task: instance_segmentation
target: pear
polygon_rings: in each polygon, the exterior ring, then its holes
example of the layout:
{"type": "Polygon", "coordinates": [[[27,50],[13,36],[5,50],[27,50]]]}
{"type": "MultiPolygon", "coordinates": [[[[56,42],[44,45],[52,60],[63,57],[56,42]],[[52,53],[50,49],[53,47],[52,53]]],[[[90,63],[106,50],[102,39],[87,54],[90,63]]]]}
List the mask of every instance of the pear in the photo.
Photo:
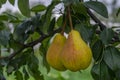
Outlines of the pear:
{"type": "Polygon", "coordinates": [[[46,56],[47,61],[49,65],[50,65],[57,70],[61,71],[65,71],[67,69],[62,65],[61,60],[61,59],[60,55],[66,40],[66,36],[65,38],[62,34],[58,33],[59,34],[56,34],[51,44],[48,49],[46,56]]]}
{"type": "Polygon", "coordinates": [[[71,30],[71,32],[69,32],[68,39],[67,39],[61,54],[61,61],[65,67],[66,68],[72,71],[77,71],[85,69],[90,65],[92,59],[92,55],[91,50],[88,46],[82,39],[78,31],[74,30],[71,30]]]}

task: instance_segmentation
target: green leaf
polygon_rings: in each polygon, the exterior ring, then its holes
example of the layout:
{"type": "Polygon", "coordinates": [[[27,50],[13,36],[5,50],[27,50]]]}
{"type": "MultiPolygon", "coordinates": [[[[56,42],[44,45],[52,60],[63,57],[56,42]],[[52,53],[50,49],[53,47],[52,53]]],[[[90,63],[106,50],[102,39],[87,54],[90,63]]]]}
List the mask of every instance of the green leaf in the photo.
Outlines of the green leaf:
{"type": "Polygon", "coordinates": [[[29,0],[18,0],[18,6],[22,14],[27,17],[30,17],[30,13],[29,4],[29,0]]]}
{"type": "Polygon", "coordinates": [[[33,30],[31,30],[33,26],[32,25],[31,27],[32,23],[29,19],[28,21],[25,21],[17,26],[14,33],[14,39],[21,42],[22,43],[28,38],[29,34],[28,32],[31,31],[33,30]]]}
{"type": "Polygon", "coordinates": [[[94,1],[86,1],[88,2],[84,2],[84,4],[87,8],[91,8],[92,9],[102,16],[106,18],[108,18],[108,11],[106,7],[102,2],[94,1]]]}
{"type": "Polygon", "coordinates": [[[55,26],[55,22],[56,20],[57,19],[53,18],[50,24],[48,29],[48,33],[54,32],[53,31],[55,26]]]}
{"type": "Polygon", "coordinates": [[[82,3],[79,3],[75,4],[72,6],[74,11],[75,11],[75,13],[83,14],[83,15],[87,16],[87,11],[85,7],[82,3]]]}
{"type": "Polygon", "coordinates": [[[92,47],[92,51],[94,60],[97,62],[99,59],[100,61],[102,57],[102,53],[103,51],[104,45],[103,45],[101,40],[97,40],[92,47]]]}
{"type": "Polygon", "coordinates": [[[15,71],[14,75],[16,76],[15,79],[18,80],[23,80],[23,76],[21,72],[19,71],[15,71]]]}
{"type": "Polygon", "coordinates": [[[112,29],[108,28],[109,29],[105,29],[101,32],[100,37],[100,38],[105,45],[109,44],[113,37],[114,37],[114,33],[112,29]]]}
{"type": "Polygon", "coordinates": [[[83,39],[84,40],[87,42],[91,42],[93,35],[93,30],[91,28],[86,25],[82,24],[77,24],[75,27],[75,29],[79,31],[81,35],[81,36],[83,39]]]}
{"type": "Polygon", "coordinates": [[[1,6],[8,0],[0,0],[0,9],[1,7],[1,6]]]}
{"type": "Polygon", "coordinates": [[[1,80],[5,80],[5,78],[3,74],[3,69],[1,65],[0,66],[0,78],[1,80]]]}
{"type": "Polygon", "coordinates": [[[28,80],[29,79],[29,75],[25,67],[23,67],[23,68],[24,80],[28,80]]]}
{"type": "Polygon", "coordinates": [[[48,73],[50,71],[50,67],[46,60],[46,55],[49,45],[50,39],[52,38],[48,37],[50,38],[45,38],[47,39],[43,40],[39,49],[40,50],[40,54],[43,58],[43,64],[46,68],[48,73]]]}
{"type": "Polygon", "coordinates": [[[11,35],[9,42],[9,44],[10,48],[11,48],[15,51],[19,50],[23,45],[13,39],[13,37],[11,35]],[[16,48],[16,46],[17,46],[17,47],[16,48]]]}
{"type": "Polygon", "coordinates": [[[65,5],[69,5],[69,4],[73,3],[76,4],[74,3],[79,3],[79,0],[62,0],[65,4],[65,5]]]}
{"type": "Polygon", "coordinates": [[[119,50],[114,47],[107,47],[104,52],[104,57],[103,55],[105,63],[111,68],[109,69],[112,69],[114,71],[118,71],[120,68],[120,51],[117,51],[119,50]]]}
{"type": "Polygon", "coordinates": [[[49,27],[51,21],[52,11],[54,9],[55,5],[56,5],[60,2],[56,1],[53,1],[51,5],[48,6],[45,14],[43,17],[43,21],[41,22],[43,22],[42,31],[43,32],[46,34],[49,27]]]}
{"type": "Polygon", "coordinates": [[[9,0],[9,1],[13,6],[15,2],[15,0],[9,0]]]}
{"type": "Polygon", "coordinates": [[[7,21],[8,20],[8,16],[4,15],[0,15],[0,21],[7,21]]]}
{"type": "Polygon", "coordinates": [[[61,16],[57,19],[57,23],[58,27],[62,26],[63,20],[63,16],[61,16]]]}
{"type": "Polygon", "coordinates": [[[116,78],[116,80],[119,80],[120,78],[120,69],[115,72],[116,78]]]}
{"type": "Polygon", "coordinates": [[[41,75],[41,73],[38,69],[39,62],[37,58],[36,58],[34,54],[31,54],[31,57],[30,55],[27,67],[30,74],[32,76],[36,79],[34,80],[44,80],[43,75],[41,75]]]}
{"type": "Polygon", "coordinates": [[[0,22],[0,31],[5,29],[6,27],[4,23],[5,22],[0,22]]]}
{"type": "Polygon", "coordinates": [[[98,64],[94,64],[91,70],[91,73],[94,79],[95,80],[114,80],[114,76],[110,69],[108,68],[104,61],[100,62],[96,63],[98,64]]]}
{"type": "Polygon", "coordinates": [[[10,32],[6,31],[7,30],[3,30],[1,31],[0,32],[0,44],[6,46],[7,45],[10,38],[9,34],[10,36],[10,32]]]}
{"type": "Polygon", "coordinates": [[[35,33],[31,34],[27,41],[28,42],[30,42],[36,40],[40,37],[40,34],[37,32],[33,32],[35,33]]]}
{"type": "Polygon", "coordinates": [[[42,5],[38,5],[33,7],[32,6],[31,11],[36,12],[40,12],[45,10],[46,8],[46,6],[42,5]]]}
{"type": "Polygon", "coordinates": [[[117,17],[120,13],[120,8],[119,8],[116,14],[117,17]]]}

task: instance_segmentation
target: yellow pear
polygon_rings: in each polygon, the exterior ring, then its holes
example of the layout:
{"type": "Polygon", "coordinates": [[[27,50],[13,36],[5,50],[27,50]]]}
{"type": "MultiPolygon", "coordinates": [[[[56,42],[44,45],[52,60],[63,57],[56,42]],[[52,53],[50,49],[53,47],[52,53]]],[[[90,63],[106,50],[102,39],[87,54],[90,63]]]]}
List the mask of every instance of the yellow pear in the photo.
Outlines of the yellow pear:
{"type": "Polygon", "coordinates": [[[92,59],[92,55],[91,50],[88,46],[82,39],[78,31],[74,30],[71,30],[71,31],[68,36],[68,39],[67,39],[61,54],[61,61],[65,67],[66,68],[72,71],[76,71],[80,70],[85,69],[90,65],[92,59]]]}
{"type": "Polygon", "coordinates": [[[60,55],[66,40],[66,38],[62,35],[59,33],[57,34],[56,34],[51,44],[48,49],[46,56],[47,61],[49,65],[50,65],[57,70],[62,71],[66,70],[66,68],[62,65],[60,55]]]}

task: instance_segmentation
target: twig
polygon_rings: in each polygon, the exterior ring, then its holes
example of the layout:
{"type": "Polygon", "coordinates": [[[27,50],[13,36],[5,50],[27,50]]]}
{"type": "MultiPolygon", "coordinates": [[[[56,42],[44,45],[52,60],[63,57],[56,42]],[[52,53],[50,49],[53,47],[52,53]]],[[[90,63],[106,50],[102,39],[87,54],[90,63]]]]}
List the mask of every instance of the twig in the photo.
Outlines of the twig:
{"type": "Polygon", "coordinates": [[[25,49],[25,48],[32,47],[41,42],[48,37],[49,37],[56,33],[61,31],[61,28],[59,28],[55,30],[50,34],[46,35],[42,35],[39,39],[36,40],[26,44],[21,48],[17,51],[12,53],[11,55],[4,57],[0,57],[0,59],[4,59],[7,58],[10,60],[14,57],[25,49]]]}
{"type": "Polygon", "coordinates": [[[61,34],[62,34],[63,36],[64,32],[66,26],[67,18],[66,14],[64,14],[63,23],[61,34]]]}
{"type": "Polygon", "coordinates": [[[97,23],[99,24],[97,25],[99,25],[101,30],[103,30],[107,27],[94,15],[88,8],[87,11],[90,17],[97,23]]]}
{"type": "Polygon", "coordinates": [[[71,16],[70,7],[69,5],[67,9],[68,11],[68,16],[71,29],[73,29],[72,19],[71,16]]]}
{"type": "MultiPolygon", "coordinates": [[[[108,27],[102,23],[91,11],[87,8],[87,11],[89,15],[100,27],[100,28],[102,31],[106,28],[108,27]]],[[[112,42],[119,42],[120,40],[118,36],[118,33],[115,32],[115,36],[113,38],[112,42]]]]}

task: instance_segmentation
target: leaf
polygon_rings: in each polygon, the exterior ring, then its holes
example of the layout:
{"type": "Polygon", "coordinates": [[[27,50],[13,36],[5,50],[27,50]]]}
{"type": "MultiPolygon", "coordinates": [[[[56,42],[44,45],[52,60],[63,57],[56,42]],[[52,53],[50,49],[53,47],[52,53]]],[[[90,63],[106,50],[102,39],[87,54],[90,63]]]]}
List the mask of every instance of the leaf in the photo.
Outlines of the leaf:
{"type": "Polygon", "coordinates": [[[32,25],[32,22],[30,20],[26,20],[28,21],[25,21],[17,26],[14,33],[14,39],[21,42],[22,43],[28,38],[30,33],[27,32],[32,31],[32,27],[34,27],[30,25],[32,25]]]}
{"type": "Polygon", "coordinates": [[[62,1],[66,4],[64,5],[68,5],[72,3],[76,4],[74,3],[79,3],[79,0],[64,0],[62,1]]]}
{"type": "Polygon", "coordinates": [[[0,64],[0,80],[3,79],[4,79],[2,66],[0,64]]]}
{"type": "Polygon", "coordinates": [[[8,19],[9,18],[5,15],[0,15],[0,21],[7,21],[8,19]]]}
{"type": "Polygon", "coordinates": [[[10,38],[9,34],[10,36],[10,32],[6,31],[8,30],[3,30],[1,31],[0,32],[0,44],[4,46],[6,46],[7,45],[10,38]]]}
{"type": "Polygon", "coordinates": [[[40,12],[45,10],[46,8],[46,6],[42,5],[37,5],[33,7],[32,6],[31,11],[36,12],[40,12]]]}
{"type": "Polygon", "coordinates": [[[111,68],[109,69],[112,69],[114,71],[118,71],[120,68],[120,62],[119,64],[120,60],[120,52],[118,51],[119,50],[114,47],[110,46],[111,47],[107,47],[104,52],[103,54],[105,55],[103,55],[105,63],[111,68]]]}
{"type": "Polygon", "coordinates": [[[49,46],[49,42],[51,38],[49,38],[51,37],[47,38],[44,40],[43,40],[39,49],[40,50],[40,54],[43,58],[43,64],[46,68],[48,73],[50,71],[50,67],[46,60],[46,54],[49,46]]]}
{"type": "Polygon", "coordinates": [[[63,18],[63,16],[61,16],[57,19],[57,23],[58,27],[62,26],[63,18]]]}
{"type": "Polygon", "coordinates": [[[0,22],[0,31],[5,29],[6,27],[4,23],[5,22],[0,22]]]}
{"type": "Polygon", "coordinates": [[[99,60],[101,60],[103,51],[104,45],[103,45],[101,40],[97,40],[92,47],[92,51],[94,60],[97,62],[99,60]]]}
{"type": "Polygon", "coordinates": [[[1,7],[1,6],[8,0],[0,0],[0,9],[1,7]]]}
{"type": "Polygon", "coordinates": [[[29,4],[29,0],[18,0],[18,6],[22,14],[27,17],[30,17],[30,13],[29,4]]]}
{"type": "Polygon", "coordinates": [[[92,9],[102,16],[106,18],[108,18],[108,11],[106,7],[102,2],[94,1],[86,1],[88,2],[84,2],[84,4],[87,8],[91,8],[92,9]]]}
{"type": "Polygon", "coordinates": [[[120,13],[120,7],[117,11],[116,15],[117,17],[120,13]]]}
{"type": "Polygon", "coordinates": [[[94,64],[91,70],[91,73],[94,79],[95,80],[114,80],[114,77],[113,72],[112,74],[109,68],[108,68],[104,61],[103,61],[101,62],[100,62],[96,64],[94,64]]]}
{"type": "Polygon", "coordinates": [[[116,80],[119,80],[120,78],[120,69],[118,70],[117,70],[115,74],[116,76],[116,80]]]}
{"type": "Polygon", "coordinates": [[[30,74],[32,76],[36,79],[34,80],[44,80],[43,75],[41,75],[41,73],[38,69],[39,62],[37,58],[36,59],[35,55],[32,54],[29,58],[28,66],[27,67],[30,74]]]}
{"type": "Polygon", "coordinates": [[[28,80],[29,79],[29,75],[25,67],[23,67],[23,68],[24,80],[28,80]]]}
{"type": "Polygon", "coordinates": [[[21,72],[19,71],[15,71],[14,75],[16,76],[15,79],[18,80],[23,80],[23,76],[21,72]]]}
{"type": "Polygon", "coordinates": [[[33,51],[31,48],[27,48],[26,50],[18,54],[11,60],[9,62],[7,65],[7,73],[10,74],[14,71],[16,71],[20,69],[22,65],[23,66],[26,65],[30,59],[29,59],[33,51]],[[19,63],[19,64],[18,65],[18,63],[19,63]]]}
{"type": "Polygon", "coordinates": [[[50,24],[48,29],[48,33],[49,33],[53,32],[55,25],[55,20],[56,22],[55,18],[53,18],[50,24]]]}
{"type": "Polygon", "coordinates": [[[113,37],[114,37],[114,33],[112,29],[108,28],[109,29],[105,29],[101,32],[100,37],[100,38],[105,45],[109,44],[113,37]]]}
{"type": "Polygon", "coordinates": [[[77,24],[75,27],[75,29],[79,31],[81,35],[81,36],[83,39],[84,40],[87,42],[91,42],[91,40],[93,36],[93,30],[86,25],[82,24],[77,24]]]}
{"type": "Polygon", "coordinates": [[[52,11],[54,9],[55,5],[56,5],[60,2],[58,1],[53,1],[51,5],[49,5],[44,16],[43,15],[43,19],[42,23],[43,21],[42,32],[44,32],[46,34],[49,27],[51,21],[52,11]]]}
{"type": "Polygon", "coordinates": [[[13,6],[15,2],[15,0],[9,0],[9,1],[13,6]]]}
{"type": "Polygon", "coordinates": [[[74,13],[84,14],[82,15],[87,16],[87,11],[85,7],[82,3],[78,3],[73,5],[73,10],[76,12],[74,13]]]}

